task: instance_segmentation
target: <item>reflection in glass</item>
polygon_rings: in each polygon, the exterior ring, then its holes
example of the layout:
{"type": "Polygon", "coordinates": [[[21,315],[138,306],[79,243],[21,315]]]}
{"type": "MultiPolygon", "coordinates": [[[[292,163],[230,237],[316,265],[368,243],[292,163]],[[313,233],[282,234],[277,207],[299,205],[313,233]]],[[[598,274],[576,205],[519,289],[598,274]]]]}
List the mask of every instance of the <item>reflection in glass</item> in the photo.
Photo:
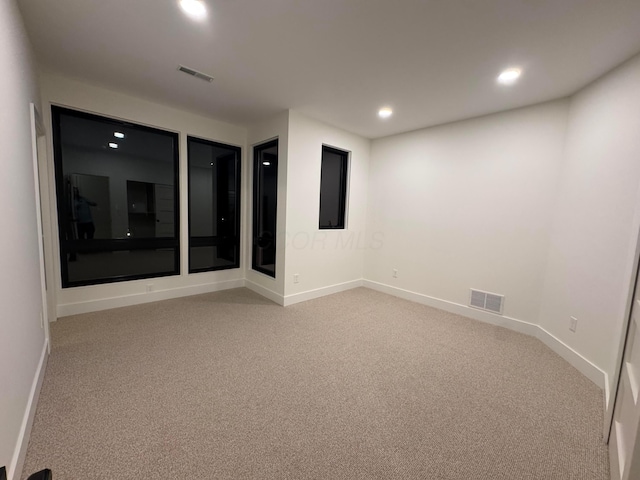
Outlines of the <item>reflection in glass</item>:
{"type": "Polygon", "coordinates": [[[175,236],[174,188],[170,185],[164,185],[137,181],[127,180],[128,229],[128,236],[135,238],[162,237],[171,237],[175,236]]]}
{"type": "Polygon", "coordinates": [[[53,106],[52,110],[53,118],[58,210],[63,287],[67,287],[175,274],[179,273],[177,186],[177,135],[172,133],[53,106]]]}
{"type": "Polygon", "coordinates": [[[189,181],[189,269],[190,273],[239,267],[240,183],[240,148],[191,137],[188,137],[189,181]]]}
{"type": "Polygon", "coordinates": [[[254,201],[253,216],[253,257],[252,268],[275,278],[276,266],[276,225],[278,162],[278,139],[274,141],[254,147],[254,176],[253,197],[254,201]]]}

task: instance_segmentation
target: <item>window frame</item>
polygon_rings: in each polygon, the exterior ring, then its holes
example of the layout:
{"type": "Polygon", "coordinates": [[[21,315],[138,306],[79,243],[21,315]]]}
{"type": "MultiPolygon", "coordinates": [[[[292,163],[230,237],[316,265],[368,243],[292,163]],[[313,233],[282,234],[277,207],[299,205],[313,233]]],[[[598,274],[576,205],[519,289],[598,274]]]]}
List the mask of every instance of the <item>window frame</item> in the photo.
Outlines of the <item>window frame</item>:
{"type": "Polygon", "coordinates": [[[242,203],[241,198],[241,189],[242,151],[241,147],[226,144],[190,135],[187,135],[187,192],[188,214],[187,220],[188,226],[188,246],[187,259],[188,273],[191,274],[240,268],[240,260],[242,252],[241,247],[241,207],[242,203]],[[192,211],[191,198],[191,141],[209,146],[225,148],[233,151],[237,153],[236,168],[236,190],[237,194],[236,199],[237,203],[236,206],[235,225],[236,225],[234,233],[236,241],[237,255],[236,262],[232,265],[191,269],[191,248],[194,246],[217,246],[218,242],[214,239],[211,244],[193,245],[191,231],[191,215],[192,211]]]}
{"type": "Polygon", "coordinates": [[[322,144],[320,173],[320,194],[318,216],[318,222],[319,230],[346,230],[347,218],[348,190],[349,176],[350,152],[346,150],[342,150],[335,147],[322,144]],[[339,217],[337,226],[323,226],[321,223],[322,199],[322,176],[324,156],[325,151],[326,152],[338,155],[342,158],[342,163],[340,167],[341,177],[341,183],[338,190],[339,196],[339,217]]]}
{"type": "Polygon", "coordinates": [[[56,211],[58,234],[58,250],[60,265],[61,285],[63,289],[95,285],[99,285],[144,279],[177,276],[181,274],[180,263],[181,252],[180,239],[181,234],[180,221],[180,178],[179,174],[180,162],[179,150],[180,138],[178,133],[107,116],[52,104],[51,113],[54,163],[56,211]],[[66,240],[64,236],[65,230],[60,212],[60,206],[65,204],[64,191],[64,176],[61,135],[61,115],[66,115],[88,120],[98,121],[115,126],[116,130],[120,127],[168,136],[173,139],[173,170],[174,180],[173,191],[175,204],[174,219],[175,237],[105,239],[94,239],[89,244],[76,240],[66,240]],[[111,277],[77,281],[70,281],[67,260],[70,242],[77,242],[75,253],[106,252],[161,249],[170,248],[174,249],[174,265],[172,271],[145,274],[121,275],[111,277]]]}

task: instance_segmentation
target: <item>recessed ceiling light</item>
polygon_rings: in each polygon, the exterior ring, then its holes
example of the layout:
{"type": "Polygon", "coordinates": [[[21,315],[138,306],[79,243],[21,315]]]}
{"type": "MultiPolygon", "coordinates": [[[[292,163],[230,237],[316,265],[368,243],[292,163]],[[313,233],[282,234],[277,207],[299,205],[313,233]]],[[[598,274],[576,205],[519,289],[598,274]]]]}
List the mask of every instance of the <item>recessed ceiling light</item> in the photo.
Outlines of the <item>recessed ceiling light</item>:
{"type": "Polygon", "coordinates": [[[207,10],[205,5],[203,1],[199,0],[180,0],[179,4],[182,9],[187,15],[196,20],[203,20],[207,15],[207,10]]]}
{"type": "Polygon", "coordinates": [[[121,132],[114,132],[114,137],[121,139],[125,138],[125,134],[121,132]]]}
{"type": "Polygon", "coordinates": [[[264,161],[263,164],[265,166],[269,166],[272,164],[268,161],[264,161]]]}
{"type": "Polygon", "coordinates": [[[117,149],[118,148],[118,144],[116,143],[108,143],[109,147],[113,149],[117,149]]]}
{"type": "Polygon", "coordinates": [[[212,162],[210,162],[210,166],[214,166],[214,163],[212,162]]]}
{"type": "Polygon", "coordinates": [[[510,68],[505,70],[498,76],[497,81],[502,84],[506,85],[510,85],[515,83],[521,75],[522,71],[517,68],[510,68]]]}
{"type": "Polygon", "coordinates": [[[379,117],[383,118],[389,118],[392,114],[393,113],[392,109],[388,107],[383,107],[385,108],[381,108],[378,113],[379,117]]]}

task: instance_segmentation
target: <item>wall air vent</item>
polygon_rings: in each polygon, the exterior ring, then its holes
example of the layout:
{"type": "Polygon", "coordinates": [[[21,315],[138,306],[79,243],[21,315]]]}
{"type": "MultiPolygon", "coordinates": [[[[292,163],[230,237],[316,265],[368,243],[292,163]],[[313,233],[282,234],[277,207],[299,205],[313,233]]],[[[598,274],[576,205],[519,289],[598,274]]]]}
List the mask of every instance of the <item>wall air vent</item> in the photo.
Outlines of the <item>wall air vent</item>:
{"type": "Polygon", "coordinates": [[[213,77],[203,73],[187,67],[180,65],[177,69],[182,72],[202,80],[206,81],[210,83],[213,81],[213,77]]]}
{"type": "Polygon", "coordinates": [[[472,307],[496,313],[501,315],[503,311],[504,297],[505,296],[472,289],[471,290],[469,305],[472,307]]]}

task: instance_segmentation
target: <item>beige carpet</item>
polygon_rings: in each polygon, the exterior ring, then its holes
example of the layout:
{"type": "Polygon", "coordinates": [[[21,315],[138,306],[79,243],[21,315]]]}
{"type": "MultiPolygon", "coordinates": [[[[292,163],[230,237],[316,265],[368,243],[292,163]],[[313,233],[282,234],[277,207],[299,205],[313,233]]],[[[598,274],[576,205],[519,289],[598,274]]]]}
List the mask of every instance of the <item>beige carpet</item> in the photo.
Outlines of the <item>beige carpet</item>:
{"type": "Polygon", "coordinates": [[[52,468],[55,480],[138,479],[512,479],[608,480],[607,450],[601,439],[603,410],[602,391],[536,339],[362,288],[284,308],[280,307],[245,289],[240,289],[64,318],[52,325],[53,347],[41,394],[23,475],[45,467],[52,468]]]}

